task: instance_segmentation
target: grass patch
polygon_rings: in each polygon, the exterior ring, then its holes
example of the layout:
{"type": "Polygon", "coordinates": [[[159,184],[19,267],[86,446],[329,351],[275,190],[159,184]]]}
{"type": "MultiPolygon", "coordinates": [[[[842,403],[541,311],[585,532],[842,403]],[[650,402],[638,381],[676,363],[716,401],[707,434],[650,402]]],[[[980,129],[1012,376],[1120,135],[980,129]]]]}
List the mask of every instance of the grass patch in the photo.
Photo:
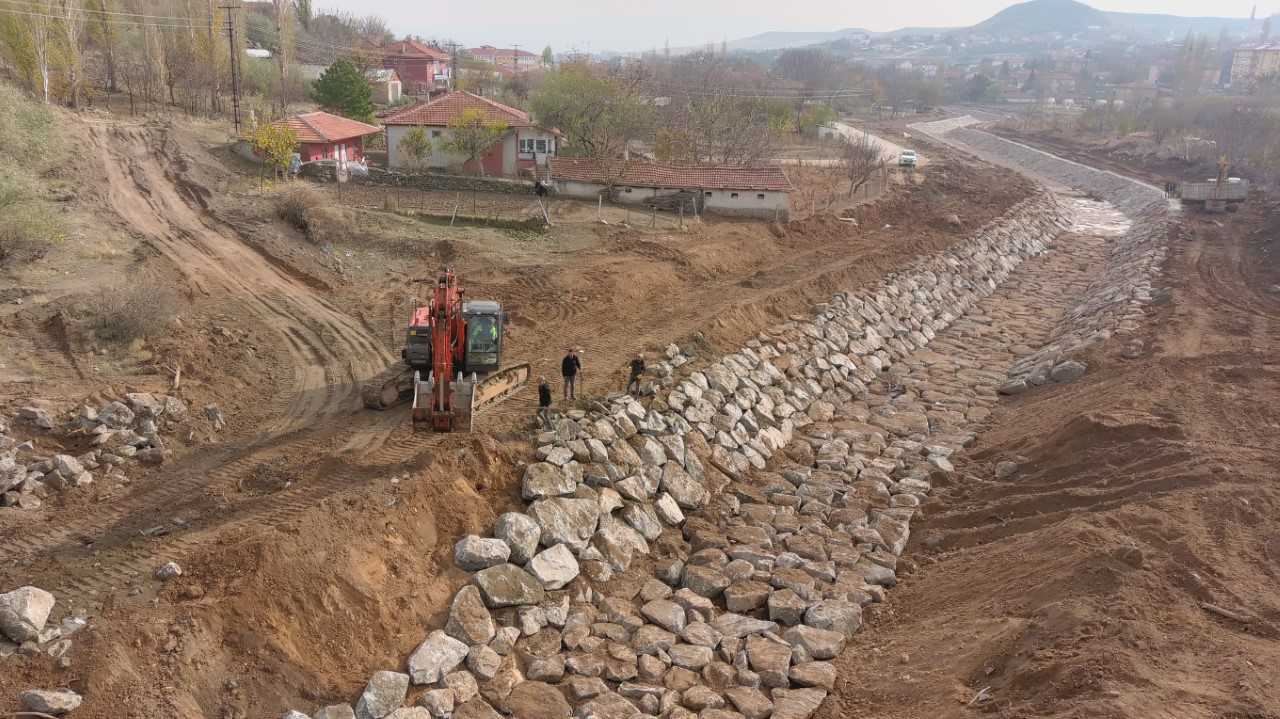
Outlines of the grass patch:
{"type": "Polygon", "coordinates": [[[177,315],[179,300],[176,291],[168,287],[144,281],[137,283],[101,289],[94,297],[90,322],[95,337],[100,341],[119,344],[127,344],[154,336],[167,328],[177,315]]]}

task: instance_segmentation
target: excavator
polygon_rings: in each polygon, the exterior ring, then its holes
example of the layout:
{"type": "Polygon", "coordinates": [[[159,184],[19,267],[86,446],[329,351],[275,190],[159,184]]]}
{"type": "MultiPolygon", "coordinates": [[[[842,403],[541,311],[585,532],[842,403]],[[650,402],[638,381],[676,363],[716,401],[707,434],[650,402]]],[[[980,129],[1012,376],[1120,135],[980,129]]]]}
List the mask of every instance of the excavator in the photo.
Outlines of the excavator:
{"type": "Polygon", "coordinates": [[[528,383],[530,366],[526,363],[500,369],[505,316],[499,303],[491,300],[464,300],[464,291],[452,269],[446,268],[436,279],[430,304],[415,307],[406,330],[406,342],[401,354],[403,362],[392,366],[364,386],[362,393],[366,407],[383,410],[412,398],[412,419],[414,431],[431,430],[439,432],[471,431],[473,414],[506,398],[528,383]]]}

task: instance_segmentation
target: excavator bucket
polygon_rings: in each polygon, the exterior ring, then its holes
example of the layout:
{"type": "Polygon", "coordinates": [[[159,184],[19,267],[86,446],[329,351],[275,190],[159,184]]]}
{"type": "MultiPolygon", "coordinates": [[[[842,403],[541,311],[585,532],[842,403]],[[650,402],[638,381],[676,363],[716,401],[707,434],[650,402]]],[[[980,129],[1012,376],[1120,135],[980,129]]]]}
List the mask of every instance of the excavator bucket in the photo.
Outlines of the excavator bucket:
{"type": "Polygon", "coordinates": [[[474,374],[469,380],[460,378],[453,384],[453,412],[450,418],[451,431],[460,432],[472,432],[472,421],[474,410],[475,389],[477,385],[474,374]]]}

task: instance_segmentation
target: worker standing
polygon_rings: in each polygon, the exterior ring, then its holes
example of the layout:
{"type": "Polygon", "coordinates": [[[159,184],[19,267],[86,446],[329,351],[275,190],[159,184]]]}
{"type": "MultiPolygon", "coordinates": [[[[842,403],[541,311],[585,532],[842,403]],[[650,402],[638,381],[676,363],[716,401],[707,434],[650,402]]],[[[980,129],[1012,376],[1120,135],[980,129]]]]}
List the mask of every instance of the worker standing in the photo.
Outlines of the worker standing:
{"type": "Polygon", "coordinates": [[[646,368],[643,353],[635,355],[637,356],[630,361],[630,376],[627,388],[627,393],[639,395],[640,390],[640,379],[646,368]]]}
{"type": "Polygon", "coordinates": [[[550,429],[552,426],[550,415],[550,409],[552,402],[552,397],[551,388],[545,376],[540,376],[538,389],[539,403],[537,414],[538,419],[543,430],[550,429]]]}
{"type": "Polygon", "coordinates": [[[562,375],[564,382],[564,398],[567,400],[576,399],[575,389],[577,376],[581,369],[581,364],[576,348],[570,348],[562,361],[562,375]]]}

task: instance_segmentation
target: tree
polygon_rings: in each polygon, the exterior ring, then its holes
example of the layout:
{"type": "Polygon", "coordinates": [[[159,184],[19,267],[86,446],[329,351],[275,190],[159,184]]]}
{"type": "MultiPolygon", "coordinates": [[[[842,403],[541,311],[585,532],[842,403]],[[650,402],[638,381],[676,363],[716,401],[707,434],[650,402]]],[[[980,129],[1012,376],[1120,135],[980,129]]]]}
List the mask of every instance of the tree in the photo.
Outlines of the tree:
{"type": "Polygon", "coordinates": [[[295,9],[299,23],[305,30],[310,30],[313,17],[313,9],[311,0],[294,0],[295,5],[295,9]]]}
{"type": "Polygon", "coordinates": [[[279,72],[280,98],[280,114],[284,114],[288,112],[289,94],[289,70],[293,63],[294,25],[295,12],[293,12],[291,0],[272,0],[277,38],[277,44],[273,51],[279,72]]]}
{"type": "Polygon", "coordinates": [[[256,128],[253,134],[252,142],[254,150],[263,157],[265,162],[278,173],[287,171],[298,143],[297,135],[292,129],[282,125],[264,124],[256,128]]]}
{"type": "Polygon", "coordinates": [[[876,171],[883,167],[884,163],[880,147],[865,132],[855,139],[846,137],[842,152],[841,159],[850,182],[849,197],[852,198],[856,191],[869,181],[876,171]]]}
{"type": "Polygon", "coordinates": [[[565,135],[564,153],[607,161],[621,156],[628,140],[651,127],[652,106],[642,101],[639,94],[640,78],[598,75],[584,64],[572,63],[548,73],[541,86],[531,99],[532,110],[542,126],[559,128],[565,135]]]}
{"type": "Polygon", "coordinates": [[[82,63],[81,44],[84,34],[85,14],[79,0],[60,0],[58,8],[65,41],[63,49],[66,63],[66,85],[69,105],[73,108],[78,108],[80,103],[82,76],[81,61],[82,63]]]}
{"type": "Polygon", "coordinates": [[[350,60],[344,58],[336,61],[326,69],[313,85],[312,99],[322,107],[346,117],[370,123],[373,118],[372,89],[361,72],[350,60]]]}
{"type": "Polygon", "coordinates": [[[554,64],[554,55],[551,47],[548,45],[542,50],[541,59],[543,65],[549,67],[554,64]]]}
{"type": "Polygon", "coordinates": [[[803,133],[827,124],[837,119],[837,113],[829,105],[822,103],[807,105],[801,114],[799,120],[798,131],[803,133]]]}
{"type": "Polygon", "coordinates": [[[432,143],[424,127],[414,127],[407,131],[398,143],[396,147],[410,159],[415,169],[420,168],[425,161],[430,156],[432,149],[432,143]]]}
{"type": "Polygon", "coordinates": [[[477,109],[468,109],[450,121],[448,126],[449,130],[448,136],[441,141],[441,148],[446,151],[466,156],[468,163],[476,162],[481,175],[485,174],[483,164],[478,161],[481,156],[503,137],[509,127],[504,122],[487,119],[483,112],[477,109]]]}

